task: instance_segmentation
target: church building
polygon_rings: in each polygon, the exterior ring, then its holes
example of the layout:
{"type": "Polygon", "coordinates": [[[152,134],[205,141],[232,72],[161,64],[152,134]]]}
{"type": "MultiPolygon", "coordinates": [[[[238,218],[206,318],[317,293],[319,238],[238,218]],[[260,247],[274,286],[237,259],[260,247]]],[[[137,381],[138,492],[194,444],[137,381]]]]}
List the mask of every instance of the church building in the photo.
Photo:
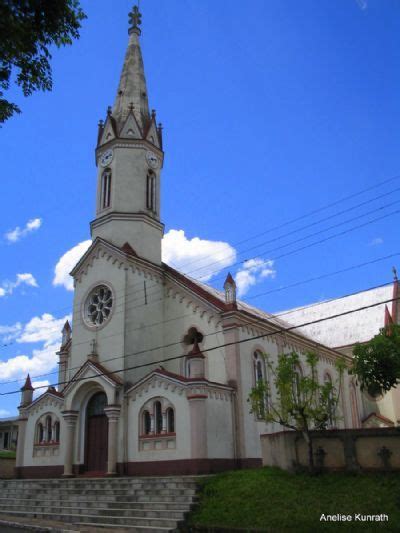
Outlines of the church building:
{"type": "MultiPolygon", "coordinates": [[[[202,474],[235,468],[256,467],[262,464],[260,434],[282,431],[282,427],[266,423],[250,410],[249,392],[259,379],[269,379],[262,355],[265,351],[274,358],[279,354],[297,351],[303,358],[309,350],[317,352],[319,380],[336,380],[335,360],[342,356],[350,363],[350,356],[318,341],[310,334],[291,328],[292,324],[237,300],[234,279],[229,275],[220,291],[180,273],[161,261],[161,245],[164,227],[161,218],[161,180],[164,156],[161,125],[157,124],[155,111],[150,111],[140,43],[140,14],[136,6],[130,16],[129,40],[115,101],[104,122],[99,124],[95,153],[97,169],[96,213],[91,225],[92,244],[71,272],[75,286],[72,323],[64,326],[59,356],[59,385],[33,400],[33,389],[29,376],[22,390],[16,467],[19,478],[70,476],[82,474],[127,475],[202,474]]],[[[361,415],[354,406],[361,405],[360,392],[346,372],[339,408],[339,427],[359,427],[361,415]]]]}

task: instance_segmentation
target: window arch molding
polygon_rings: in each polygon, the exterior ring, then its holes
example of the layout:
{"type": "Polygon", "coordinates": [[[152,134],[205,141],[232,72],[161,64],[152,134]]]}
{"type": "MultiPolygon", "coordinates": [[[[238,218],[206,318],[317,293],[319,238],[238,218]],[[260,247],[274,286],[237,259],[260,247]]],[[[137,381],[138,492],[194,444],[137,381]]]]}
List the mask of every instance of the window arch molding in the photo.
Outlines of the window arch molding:
{"type": "Polygon", "coordinates": [[[175,407],[167,398],[158,396],[150,399],[143,405],[139,413],[139,435],[142,437],[153,437],[158,435],[175,434],[175,422],[176,418],[175,407]]]}
{"type": "Polygon", "coordinates": [[[46,445],[53,444],[59,444],[60,440],[61,432],[60,418],[54,413],[47,412],[42,415],[37,421],[35,426],[34,439],[34,444],[46,445]]]}

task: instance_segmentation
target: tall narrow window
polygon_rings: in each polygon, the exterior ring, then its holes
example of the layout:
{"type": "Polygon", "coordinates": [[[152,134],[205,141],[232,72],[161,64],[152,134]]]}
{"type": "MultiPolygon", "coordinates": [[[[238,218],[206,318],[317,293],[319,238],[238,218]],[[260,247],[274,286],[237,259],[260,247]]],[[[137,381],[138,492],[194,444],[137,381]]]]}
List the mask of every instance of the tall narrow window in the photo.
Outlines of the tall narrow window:
{"type": "Polygon", "coordinates": [[[149,411],[145,410],[143,413],[143,432],[145,435],[149,435],[151,432],[151,419],[149,411]]]}
{"type": "MultiPolygon", "coordinates": [[[[256,385],[265,383],[267,386],[267,379],[266,374],[265,363],[262,355],[260,351],[255,351],[253,357],[255,380],[256,385]]],[[[259,408],[258,417],[263,418],[266,411],[268,411],[268,395],[267,390],[265,390],[264,401],[260,404],[259,408]]]]}
{"type": "Polygon", "coordinates": [[[156,178],[153,172],[150,171],[147,177],[146,203],[146,208],[154,212],[156,211],[155,191],[156,185],[156,178]]]}
{"type": "Polygon", "coordinates": [[[168,408],[166,412],[167,424],[167,432],[170,433],[174,433],[175,431],[175,427],[174,412],[173,408],[168,408]]]}
{"type": "Polygon", "coordinates": [[[54,425],[54,440],[57,442],[61,441],[60,440],[60,425],[59,421],[56,421],[54,425]]]}
{"type": "Polygon", "coordinates": [[[46,419],[46,442],[50,442],[52,439],[52,421],[50,416],[49,415],[46,419]]]}
{"type": "Polygon", "coordinates": [[[332,427],[334,424],[334,401],[333,388],[332,379],[329,373],[325,373],[324,379],[324,383],[330,388],[328,396],[328,406],[327,404],[328,410],[328,427],[332,427]]]}
{"type": "Polygon", "coordinates": [[[159,435],[162,431],[163,424],[162,409],[161,402],[157,401],[154,403],[154,407],[155,427],[155,433],[159,435]]]}
{"type": "Polygon", "coordinates": [[[101,205],[102,209],[109,207],[110,207],[111,203],[111,169],[107,169],[103,172],[102,179],[101,205]]]}
{"type": "Polygon", "coordinates": [[[38,443],[42,443],[44,439],[44,430],[43,425],[44,424],[40,423],[38,425],[37,437],[37,441],[38,443]]]}

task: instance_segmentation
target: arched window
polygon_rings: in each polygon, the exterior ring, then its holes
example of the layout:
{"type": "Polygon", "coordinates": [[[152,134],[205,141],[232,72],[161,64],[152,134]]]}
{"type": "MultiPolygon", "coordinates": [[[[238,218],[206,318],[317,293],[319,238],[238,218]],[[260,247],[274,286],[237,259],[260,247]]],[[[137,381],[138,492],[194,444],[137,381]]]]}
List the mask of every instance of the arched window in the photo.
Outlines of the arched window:
{"type": "Polygon", "coordinates": [[[60,442],[60,425],[59,421],[56,421],[54,425],[54,438],[55,442],[60,442]]]}
{"type": "Polygon", "coordinates": [[[105,169],[102,175],[102,179],[101,202],[101,208],[104,209],[110,207],[111,203],[111,179],[112,175],[110,169],[105,169]]]}
{"type": "Polygon", "coordinates": [[[331,376],[327,371],[324,376],[324,384],[329,385],[330,387],[328,398],[327,406],[328,410],[328,427],[332,427],[334,424],[334,400],[333,387],[332,378],[331,376]]]}
{"type": "Polygon", "coordinates": [[[300,366],[296,365],[294,369],[293,382],[293,392],[297,399],[300,399],[301,389],[300,382],[301,384],[302,374],[302,370],[300,366]]]}
{"type": "Polygon", "coordinates": [[[350,402],[351,406],[352,422],[352,428],[356,428],[360,427],[360,417],[358,404],[357,397],[356,387],[353,381],[350,384],[350,402]]]}
{"type": "Polygon", "coordinates": [[[154,404],[154,412],[155,428],[155,432],[156,434],[160,434],[162,432],[163,426],[162,408],[161,403],[160,401],[156,401],[154,404]]]}
{"type": "Polygon", "coordinates": [[[50,416],[47,416],[46,421],[46,435],[45,440],[46,442],[50,442],[52,439],[52,420],[50,416]]]}
{"type": "Polygon", "coordinates": [[[42,443],[44,439],[44,431],[43,424],[41,423],[38,424],[37,433],[37,443],[42,443]]]}
{"type": "Polygon", "coordinates": [[[174,412],[173,408],[168,408],[166,412],[167,432],[168,433],[174,433],[175,431],[175,419],[174,412]]]}
{"type": "Polygon", "coordinates": [[[147,176],[146,199],[146,208],[154,212],[156,211],[156,197],[155,199],[156,191],[156,179],[155,174],[151,171],[150,170],[147,176]]]}
{"type": "Polygon", "coordinates": [[[148,435],[151,433],[151,417],[149,411],[145,410],[143,413],[142,418],[143,416],[143,434],[148,435]]]}
{"type": "Polygon", "coordinates": [[[92,396],[87,406],[87,417],[97,416],[101,416],[105,415],[104,409],[107,405],[107,395],[103,392],[98,392],[92,396]]]}
{"type": "MultiPolygon", "coordinates": [[[[261,352],[257,350],[253,355],[254,377],[256,386],[265,383],[267,386],[267,378],[266,373],[265,362],[263,356],[261,352]]],[[[259,418],[263,418],[268,408],[269,401],[268,400],[268,394],[266,389],[263,403],[260,404],[258,413],[257,414],[259,418]]]]}

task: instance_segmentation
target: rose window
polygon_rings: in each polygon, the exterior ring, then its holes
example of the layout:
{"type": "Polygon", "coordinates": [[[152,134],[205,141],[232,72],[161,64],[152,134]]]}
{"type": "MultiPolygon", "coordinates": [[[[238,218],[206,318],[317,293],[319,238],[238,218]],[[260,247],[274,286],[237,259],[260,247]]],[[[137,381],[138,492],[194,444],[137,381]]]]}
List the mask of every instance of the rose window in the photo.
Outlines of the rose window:
{"type": "Polygon", "coordinates": [[[87,299],[85,317],[86,321],[92,326],[97,326],[102,325],[110,318],[113,301],[113,297],[111,289],[104,285],[100,285],[91,292],[87,299]]]}

